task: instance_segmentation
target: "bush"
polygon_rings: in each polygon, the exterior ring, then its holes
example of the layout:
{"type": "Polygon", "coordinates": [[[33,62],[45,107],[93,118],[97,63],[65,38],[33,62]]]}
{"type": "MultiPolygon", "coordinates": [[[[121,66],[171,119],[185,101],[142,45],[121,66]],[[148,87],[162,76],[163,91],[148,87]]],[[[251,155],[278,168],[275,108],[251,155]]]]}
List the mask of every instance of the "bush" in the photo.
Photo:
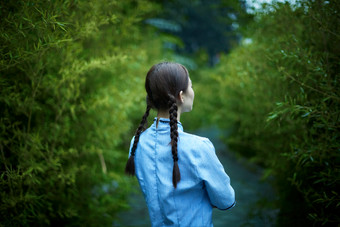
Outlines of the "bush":
{"type": "Polygon", "coordinates": [[[153,64],[153,59],[161,57],[159,40],[151,37],[149,29],[142,29],[141,20],[153,14],[159,7],[153,3],[129,0],[121,2],[101,0],[96,2],[74,1],[2,1],[0,10],[1,20],[0,25],[1,53],[0,68],[0,115],[1,189],[0,224],[7,226],[51,225],[75,226],[112,225],[118,211],[127,207],[125,198],[129,190],[129,181],[122,175],[127,155],[126,147],[129,142],[135,119],[140,117],[144,103],[142,98],[144,78],[149,66],[153,64]]]}
{"type": "Polygon", "coordinates": [[[276,3],[270,6],[259,15],[251,28],[249,28],[247,36],[251,42],[246,43],[235,49],[229,56],[223,56],[217,68],[212,71],[206,70],[201,72],[201,81],[206,84],[213,79],[213,86],[198,87],[198,93],[205,93],[207,121],[218,123],[220,127],[234,130],[227,142],[233,150],[266,167],[265,177],[272,175],[276,177],[276,185],[280,197],[279,201],[280,212],[278,224],[284,226],[291,224],[306,225],[330,225],[339,223],[340,203],[338,191],[340,179],[339,126],[339,47],[338,43],[339,29],[336,15],[340,8],[340,4],[333,1],[302,1],[293,6],[287,3],[276,3]],[[219,106],[218,110],[212,106],[219,106]]]}

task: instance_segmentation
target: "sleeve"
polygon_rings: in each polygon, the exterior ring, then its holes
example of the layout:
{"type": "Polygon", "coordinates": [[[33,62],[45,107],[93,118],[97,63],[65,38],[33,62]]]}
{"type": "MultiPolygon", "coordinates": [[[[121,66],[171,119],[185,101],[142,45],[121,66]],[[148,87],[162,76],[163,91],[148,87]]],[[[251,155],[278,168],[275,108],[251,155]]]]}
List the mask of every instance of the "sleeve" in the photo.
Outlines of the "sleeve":
{"type": "Polygon", "coordinates": [[[197,166],[198,177],[203,181],[205,186],[212,205],[216,207],[221,210],[226,210],[232,208],[235,204],[235,193],[233,189],[230,184],[230,179],[216,155],[215,150],[213,145],[208,138],[203,140],[204,146],[201,147],[205,149],[201,149],[199,162],[197,166]]]}

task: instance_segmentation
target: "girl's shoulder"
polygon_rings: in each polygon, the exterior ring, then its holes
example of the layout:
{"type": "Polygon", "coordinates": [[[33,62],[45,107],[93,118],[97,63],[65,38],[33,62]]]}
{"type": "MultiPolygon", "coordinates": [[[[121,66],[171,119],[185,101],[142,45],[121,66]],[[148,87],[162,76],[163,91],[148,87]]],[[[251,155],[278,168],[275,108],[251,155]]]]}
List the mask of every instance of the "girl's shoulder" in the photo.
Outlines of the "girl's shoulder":
{"type": "Polygon", "coordinates": [[[209,142],[209,139],[205,137],[200,136],[193,134],[185,132],[182,132],[182,135],[179,136],[187,137],[186,138],[195,140],[200,141],[206,141],[208,140],[209,142]]]}
{"type": "Polygon", "coordinates": [[[185,132],[182,132],[179,136],[179,141],[181,141],[181,143],[187,144],[192,146],[201,148],[214,149],[214,147],[212,143],[208,138],[185,132]]]}

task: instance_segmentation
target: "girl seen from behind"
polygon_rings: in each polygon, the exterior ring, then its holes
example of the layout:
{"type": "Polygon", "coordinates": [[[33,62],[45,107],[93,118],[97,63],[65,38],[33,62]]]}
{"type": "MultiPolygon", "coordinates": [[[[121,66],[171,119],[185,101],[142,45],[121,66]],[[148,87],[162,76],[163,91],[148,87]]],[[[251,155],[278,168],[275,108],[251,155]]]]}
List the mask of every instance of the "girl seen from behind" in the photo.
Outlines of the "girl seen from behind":
{"type": "Polygon", "coordinates": [[[230,184],[230,180],[223,167],[216,155],[214,147],[209,139],[184,132],[180,119],[181,114],[192,110],[194,98],[194,93],[188,71],[183,65],[176,63],[164,62],[152,66],[146,76],[145,85],[147,94],[146,111],[131,143],[128,161],[126,165],[126,172],[131,175],[136,175],[148,207],[151,222],[153,226],[212,226],[212,209],[215,207],[222,210],[231,209],[235,204],[235,193],[230,184]],[[151,107],[157,111],[157,116],[151,126],[144,130],[151,107]]]}

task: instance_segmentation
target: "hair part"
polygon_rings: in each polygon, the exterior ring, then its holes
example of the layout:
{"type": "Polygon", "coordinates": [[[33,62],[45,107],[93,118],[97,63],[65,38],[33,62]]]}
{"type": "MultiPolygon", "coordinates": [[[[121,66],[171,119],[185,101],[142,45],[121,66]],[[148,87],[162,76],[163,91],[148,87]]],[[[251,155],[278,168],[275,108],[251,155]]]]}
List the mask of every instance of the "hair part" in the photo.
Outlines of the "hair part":
{"type": "Polygon", "coordinates": [[[170,131],[171,143],[172,155],[174,163],[173,168],[173,174],[172,178],[173,182],[173,186],[176,188],[177,187],[177,183],[179,182],[181,177],[178,165],[178,152],[177,148],[178,138],[178,132],[177,117],[177,113],[178,107],[177,109],[176,99],[172,96],[169,101],[169,106],[170,126],[170,131]]]}
{"type": "Polygon", "coordinates": [[[189,75],[187,70],[182,64],[167,62],[162,62],[151,67],[147,74],[145,82],[145,88],[147,92],[147,109],[136,132],[134,142],[131,151],[130,157],[127,162],[125,172],[131,175],[135,175],[135,167],[134,158],[140,135],[143,131],[145,125],[151,108],[154,108],[158,110],[169,110],[171,147],[173,162],[174,162],[172,179],[174,188],[177,188],[177,185],[181,178],[180,171],[178,165],[178,149],[177,151],[178,137],[177,112],[178,109],[177,104],[177,99],[181,91],[185,92],[189,84],[189,75]]]}
{"type": "Polygon", "coordinates": [[[131,151],[130,156],[128,160],[125,168],[125,172],[129,175],[135,175],[135,165],[134,158],[136,149],[138,144],[139,138],[141,134],[145,129],[145,125],[147,122],[147,118],[149,114],[151,107],[150,105],[147,105],[146,111],[139,126],[136,131],[133,145],[131,151]]]}

